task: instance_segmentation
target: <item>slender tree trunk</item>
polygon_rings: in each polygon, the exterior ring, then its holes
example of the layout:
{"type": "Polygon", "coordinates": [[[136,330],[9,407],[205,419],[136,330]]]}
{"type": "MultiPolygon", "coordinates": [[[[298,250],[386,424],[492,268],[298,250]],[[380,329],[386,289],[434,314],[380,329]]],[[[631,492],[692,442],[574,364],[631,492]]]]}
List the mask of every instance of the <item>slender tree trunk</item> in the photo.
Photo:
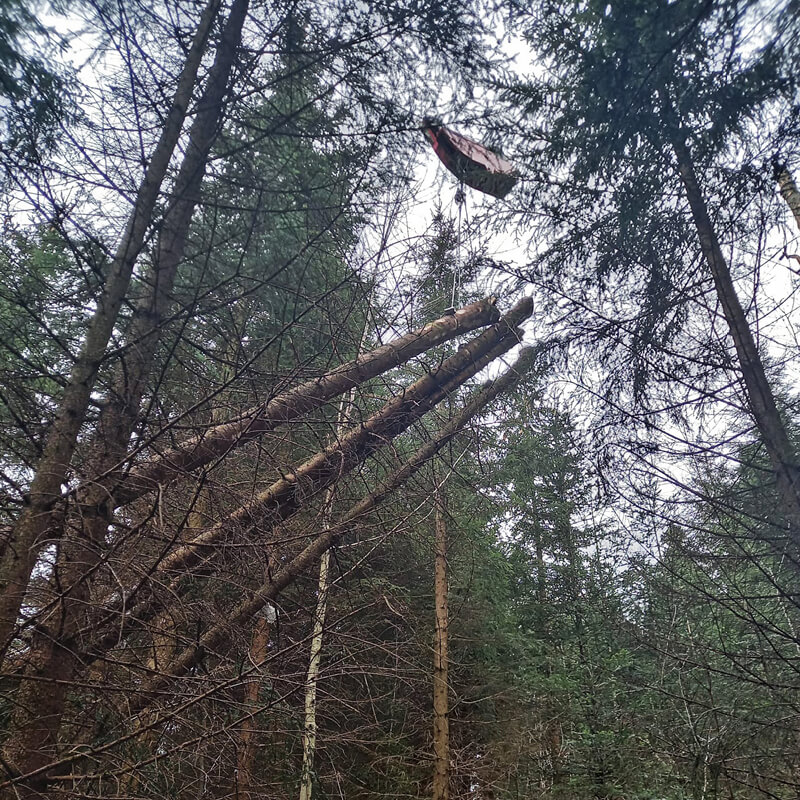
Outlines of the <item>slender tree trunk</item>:
{"type": "MultiPolygon", "coordinates": [[[[159,238],[155,265],[150,277],[150,294],[137,308],[128,334],[129,352],[117,375],[114,394],[103,410],[93,448],[93,472],[100,475],[122,457],[138,414],[138,408],[178,264],[182,260],[186,237],[212,143],[221,120],[224,101],[240,39],[249,0],[234,0],[187,143],[187,149],[174,188],[175,198],[165,218],[159,238]]],[[[63,587],[57,606],[35,632],[31,643],[28,668],[17,692],[18,701],[11,719],[11,734],[5,746],[5,759],[21,772],[27,772],[52,759],[63,712],[66,688],[77,667],[76,658],[64,640],[72,640],[89,608],[91,589],[86,578],[102,560],[105,533],[112,515],[107,488],[99,483],[90,485],[85,497],[80,498],[81,510],[75,531],[61,549],[57,565],[57,585],[63,587]]]]}
{"type": "Polygon", "coordinates": [[[547,615],[545,609],[547,598],[547,580],[546,565],[544,555],[543,532],[540,526],[537,523],[534,532],[534,547],[536,562],[536,570],[537,580],[536,587],[537,603],[539,607],[538,633],[543,642],[547,636],[547,615]]]}
{"type": "MultiPolygon", "coordinates": [[[[230,613],[224,621],[214,626],[203,635],[197,645],[187,648],[174,658],[167,671],[153,677],[143,693],[129,704],[128,710],[131,715],[139,713],[150,705],[151,693],[161,691],[173,678],[182,675],[197,663],[203,650],[212,650],[220,646],[227,640],[232,627],[243,624],[276,598],[327,551],[338,540],[352,530],[356,521],[373,510],[388,496],[401,486],[455,437],[474,416],[479,413],[499,395],[509,390],[531,368],[536,352],[530,348],[523,350],[516,364],[500,377],[490,382],[477,392],[460,413],[449,422],[428,442],[411,456],[404,465],[382,481],[378,487],[349,510],[338,523],[320,534],[301,552],[230,613]]],[[[0,781],[0,790],[10,797],[22,796],[33,787],[45,790],[49,780],[44,773],[61,771],[85,757],[83,754],[71,754],[26,773],[0,781]]]]}
{"type": "Polygon", "coordinates": [[[198,71],[221,0],[209,0],[187,55],[163,129],[149,161],[124,233],[111,263],[94,313],[89,322],[86,336],[67,383],[56,418],[50,428],[25,507],[16,524],[0,561],[0,652],[4,652],[11,638],[42,540],[59,536],[61,488],[66,481],[80,430],[84,422],[90,396],[123,300],[128,290],[134,265],[142,249],[165,176],[181,132],[196,83],[198,71]]]}
{"type": "Polygon", "coordinates": [[[775,176],[779,186],[780,192],[790,209],[794,217],[798,229],[800,229],[800,192],[791,174],[784,164],[775,164],[775,176]]]}
{"type": "MultiPolygon", "coordinates": [[[[317,598],[314,614],[309,662],[305,686],[304,705],[304,725],[302,738],[303,754],[300,785],[300,800],[311,800],[312,794],[317,727],[316,717],[317,701],[317,689],[321,660],[329,587],[330,550],[325,550],[320,559],[317,598]]],[[[343,432],[354,404],[355,388],[354,386],[340,405],[337,415],[335,434],[336,438],[343,432]]],[[[322,509],[323,531],[330,531],[335,493],[335,484],[326,491],[322,509]]],[[[366,321],[359,345],[360,352],[368,329],[366,321]]]]}
{"type": "MultiPolygon", "coordinates": [[[[158,239],[153,265],[144,279],[145,292],[137,304],[127,332],[125,352],[116,370],[112,389],[103,406],[97,432],[92,441],[90,472],[92,476],[102,476],[125,459],[131,435],[138,420],[141,401],[144,394],[179,266],[184,257],[186,241],[192,217],[200,198],[200,189],[212,146],[221,127],[226,98],[250,0],[234,0],[222,36],[197,113],[189,132],[186,152],[175,183],[172,202],[164,220],[158,239]]],[[[113,488],[102,481],[93,481],[78,499],[81,512],[83,537],[91,543],[94,552],[101,544],[113,515],[113,488]]]]}
{"type": "Polygon", "coordinates": [[[319,572],[317,602],[314,614],[310,656],[306,680],[304,711],[304,726],[302,738],[303,754],[299,800],[311,800],[312,792],[317,729],[316,714],[317,686],[321,660],[329,583],[330,550],[326,550],[321,556],[319,572]]]}
{"type": "Polygon", "coordinates": [[[800,473],[796,455],[778,408],[751,330],[735,290],[728,265],[724,257],[707,209],[695,172],[689,149],[681,135],[676,135],[672,142],[680,176],[685,189],[700,242],[702,252],[713,278],[718,298],[735,346],[746,391],[750,410],[770,459],[793,541],[800,545],[800,473]]]}
{"type": "MultiPolygon", "coordinates": [[[[265,609],[268,613],[262,613],[257,617],[254,625],[250,648],[250,661],[255,670],[249,677],[245,689],[244,708],[252,714],[259,705],[259,691],[261,687],[261,671],[267,659],[271,627],[271,616],[269,612],[275,613],[269,604],[265,609]]],[[[255,800],[256,794],[253,790],[254,784],[254,768],[258,749],[257,724],[253,715],[242,723],[237,756],[237,793],[239,800],[255,800]]]]}
{"type": "Polygon", "coordinates": [[[448,800],[450,787],[450,759],[448,677],[448,593],[446,505],[442,487],[437,484],[434,489],[435,527],[434,581],[435,635],[433,669],[433,751],[434,759],[432,800],[448,800]]]}

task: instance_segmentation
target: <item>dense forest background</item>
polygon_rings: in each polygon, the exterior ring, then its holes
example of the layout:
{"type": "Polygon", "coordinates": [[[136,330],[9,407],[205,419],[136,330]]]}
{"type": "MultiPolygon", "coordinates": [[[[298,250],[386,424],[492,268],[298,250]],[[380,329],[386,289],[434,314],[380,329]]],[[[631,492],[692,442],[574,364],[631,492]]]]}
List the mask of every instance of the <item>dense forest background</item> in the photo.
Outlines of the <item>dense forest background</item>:
{"type": "Polygon", "coordinates": [[[473,800],[797,800],[800,796],[800,191],[800,7],[795,0],[544,0],[532,2],[333,0],[0,0],[0,796],[10,798],[419,798],[473,800]],[[462,186],[438,161],[419,128],[426,115],[497,150],[514,163],[518,184],[502,201],[462,186]]]}

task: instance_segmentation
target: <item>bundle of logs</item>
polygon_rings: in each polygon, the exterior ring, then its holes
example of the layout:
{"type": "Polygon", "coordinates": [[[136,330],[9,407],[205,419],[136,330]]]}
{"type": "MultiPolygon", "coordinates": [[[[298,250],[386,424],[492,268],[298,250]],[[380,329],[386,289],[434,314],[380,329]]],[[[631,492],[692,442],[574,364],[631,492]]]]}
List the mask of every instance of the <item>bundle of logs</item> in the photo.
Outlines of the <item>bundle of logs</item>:
{"type": "MultiPolygon", "coordinates": [[[[157,441],[118,460],[117,466],[80,483],[51,514],[48,531],[27,556],[41,559],[46,548],[58,543],[58,581],[38,581],[34,603],[29,600],[35,581],[1,587],[4,592],[21,595],[21,610],[13,619],[2,619],[5,688],[12,701],[9,729],[2,756],[2,792],[8,797],[37,797],[80,784],[86,795],[102,794],[101,784],[120,780],[126,769],[112,755],[137,738],[163,727],[190,706],[225,688],[226,678],[210,681],[193,695],[169,697],[172,685],[195,668],[205,653],[224,649],[233,626],[252,622],[363,518],[407,481],[497,397],[515,384],[535,360],[532,349],[523,349],[514,366],[476,391],[422,446],[380,477],[363,497],[321,530],[308,534],[290,553],[271,558],[262,583],[233,598],[222,619],[211,621],[191,644],[177,637],[159,646],[173,609],[198,582],[210,579],[218,569],[228,542],[245,540],[268,548],[277,530],[300,511],[314,506],[328,489],[383,449],[497,358],[521,343],[521,324],[532,312],[532,302],[525,298],[502,317],[491,299],[469,305],[281,393],[236,418],[211,424],[202,434],[163,448],[157,441]],[[247,502],[211,525],[189,520],[131,562],[130,548],[138,529],[157,522],[166,489],[198,482],[198,476],[246,444],[321,408],[352,390],[461,335],[486,328],[388,400],[305,461],[276,467],[281,477],[251,496],[247,502]],[[124,695],[129,722],[116,738],[100,741],[90,732],[78,732],[70,719],[69,693],[75,686],[100,687],[109,666],[121,663],[120,652],[135,650],[140,641],[149,641],[150,663],[128,664],[129,680],[121,686],[118,672],[112,690],[124,695]],[[122,540],[127,543],[125,570],[116,567],[122,540]]],[[[257,711],[251,708],[229,724],[242,727],[257,711]]],[[[11,543],[2,556],[7,561],[20,557],[11,543]]]]}

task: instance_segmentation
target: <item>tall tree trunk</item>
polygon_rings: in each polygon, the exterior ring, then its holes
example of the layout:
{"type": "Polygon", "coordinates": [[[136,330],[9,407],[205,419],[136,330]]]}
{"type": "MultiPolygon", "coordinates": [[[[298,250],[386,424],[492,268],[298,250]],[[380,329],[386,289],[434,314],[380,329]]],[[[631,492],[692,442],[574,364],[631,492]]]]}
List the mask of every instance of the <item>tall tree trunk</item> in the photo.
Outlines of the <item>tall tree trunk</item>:
{"type": "MultiPolygon", "coordinates": [[[[329,586],[330,550],[325,550],[320,559],[317,598],[313,619],[312,635],[304,698],[304,725],[302,737],[303,755],[299,796],[301,800],[311,800],[312,793],[317,727],[316,717],[317,701],[317,687],[321,661],[329,586]]],[[[335,431],[336,439],[344,429],[354,404],[355,388],[354,386],[339,406],[335,431]]],[[[330,531],[335,493],[335,484],[326,491],[322,509],[323,531],[330,531]]],[[[368,328],[365,323],[359,346],[360,352],[368,328]]]]}
{"type": "Polygon", "coordinates": [[[208,0],[178,80],[178,84],[159,139],[151,155],[124,232],[111,264],[79,354],[72,369],[55,419],[49,430],[24,509],[13,530],[0,562],[0,653],[4,653],[14,630],[22,601],[43,539],[59,536],[61,488],[66,481],[80,430],[84,423],[91,393],[110,338],[129,287],[133,268],[142,248],[168,167],[182,130],[212,26],[221,5],[221,0],[208,0]]]}
{"type": "MultiPolygon", "coordinates": [[[[338,523],[319,535],[303,550],[229,614],[225,620],[209,629],[196,645],[184,649],[162,673],[154,675],[139,698],[132,698],[128,708],[130,715],[137,714],[149,706],[153,693],[163,690],[173,677],[178,677],[197,664],[202,652],[213,650],[225,643],[233,626],[243,624],[276,598],[327,551],[333,544],[353,529],[355,522],[378,506],[383,500],[401,486],[455,437],[471,419],[497,397],[511,388],[530,368],[535,358],[535,350],[528,348],[523,350],[516,364],[497,379],[488,383],[474,395],[467,405],[428,442],[416,451],[400,468],[384,479],[378,487],[351,508],[338,523]]],[[[0,790],[10,797],[25,796],[34,787],[45,788],[49,780],[44,773],[63,769],[85,758],[83,753],[69,755],[39,767],[35,770],[0,781],[0,790]]],[[[93,755],[101,755],[107,748],[98,747],[93,755]]]]}
{"type": "MultiPolygon", "coordinates": [[[[187,148],[174,188],[175,198],[167,214],[159,236],[156,261],[150,276],[150,293],[136,309],[128,335],[129,353],[117,374],[115,393],[103,409],[93,449],[93,473],[102,474],[122,457],[134,425],[161,324],[178,265],[182,259],[186,237],[212,143],[218,128],[249,0],[234,0],[187,142],[187,148]]],[[[70,640],[79,628],[90,604],[91,589],[86,578],[102,560],[104,538],[112,514],[107,488],[99,483],[92,484],[81,501],[81,512],[73,535],[63,545],[56,566],[59,597],[56,606],[34,633],[29,652],[29,665],[17,693],[17,701],[11,721],[11,734],[3,751],[7,761],[21,772],[29,772],[54,758],[66,691],[77,665],[75,656],[64,640],[70,640]]]]}
{"type": "Polygon", "coordinates": [[[547,637],[547,614],[545,608],[547,601],[547,574],[544,554],[543,535],[543,531],[540,525],[536,521],[534,531],[534,551],[536,562],[536,589],[537,603],[539,607],[539,615],[537,620],[538,634],[543,642],[547,637]]]}
{"type": "MultiPolygon", "coordinates": [[[[186,151],[175,183],[172,202],[167,212],[159,235],[153,264],[144,279],[144,293],[137,304],[126,334],[124,354],[115,372],[113,386],[103,406],[97,431],[91,443],[89,472],[93,476],[102,476],[125,459],[131,435],[138,420],[141,401],[144,394],[179,266],[184,257],[186,241],[192,217],[200,198],[199,193],[211,149],[221,127],[226,98],[250,0],[234,0],[221,39],[197,113],[189,132],[186,151]]],[[[82,536],[91,543],[90,550],[94,552],[100,547],[113,516],[113,487],[95,479],[79,495],[82,536]]]]}
{"type": "MultiPolygon", "coordinates": [[[[253,629],[250,650],[250,662],[255,671],[250,674],[245,688],[244,709],[253,715],[259,704],[259,691],[261,687],[261,671],[267,660],[272,618],[275,612],[272,606],[267,605],[263,612],[257,617],[253,629]]],[[[257,728],[254,716],[250,716],[242,723],[237,756],[237,793],[239,800],[255,800],[256,794],[253,790],[255,784],[254,769],[258,747],[257,728]]]]}
{"type": "Polygon", "coordinates": [[[679,175],[684,186],[703,254],[712,275],[718,298],[735,346],[746,391],[750,410],[772,464],[785,515],[789,524],[790,536],[796,544],[800,544],[800,473],[795,452],[780,414],[751,330],[735,290],[728,265],[724,257],[696,176],[689,148],[681,135],[676,134],[671,142],[676,156],[679,175]]]}
{"type": "Polygon", "coordinates": [[[435,634],[433,668],[433,751],[434,759],[432,800],[448,800],[450,785],[450,754],[448,682],[448,594],[446,506],[443,489],[437,482],[434,472],[435,545],[434,570],[435,634]]]}
{"type": "Polygon", "coordinates": [[[779,186],[780,192],[790,209],[794,217],[798,229],[800,229],[800,192],[791,174],[785,164],[776,163],[774,168],[775,176],[779,186]]]}
{"type": "MultiPolygon", "coordinates": [[[[198,111],[190,128],[185,155],[176,179],[170,206],[164,218],[156,246],[153,264],[143,280],[144,292],[135,309],[125,337],[124,353],[115,373],[112,389],[103,405],[97,433],[93,440],[92,475],[101,475],[125,458],[130,437],[139,418],[140,404],[145,392],[179,266],[183,260],[191,220],[200,199],[200,189],[212,147],[221,128],[227,96],[250,0],[233,0],[203,95],[198,104],[198,111]]],[[[83,514],[96,503],[100,519],[96,526],[90,518],[88,525],[104,531],[109,519],[108,487],[100,485],[95,497],[90,490],[82,505],[83,514]]]]}

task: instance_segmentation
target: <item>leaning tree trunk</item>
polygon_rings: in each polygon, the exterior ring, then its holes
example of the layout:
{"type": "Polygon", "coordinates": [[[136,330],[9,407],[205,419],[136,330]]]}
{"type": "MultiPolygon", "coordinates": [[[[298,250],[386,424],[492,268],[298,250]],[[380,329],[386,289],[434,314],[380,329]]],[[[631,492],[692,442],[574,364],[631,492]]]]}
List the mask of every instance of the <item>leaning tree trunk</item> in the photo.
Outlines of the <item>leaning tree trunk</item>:
{"type": "Polygon", "coordinates": [[[124,636],[147,623],[164,608],[161,598],[146,591],[147,586],[163,584],[168,588],[167,597],[172,598],[181,594],[181,580],[172,577],[192,574],[201,564],[207,567],[218,543],[233,532],[247,529],[257,523],[278,522],[294,514],[302,505],[302,498],[323,491],[408,427],[460,385],[519,342],[522,334],[516,326],[532,313],[530,298],[520,302],[494,325],[464,346],[435,371],[426,375],[393,399],[360,426],[292,470],[231,515],[172,552],[151,569],[140,584],[128,587],[102,603],[89,626],[95,637],[83,649],[93,657],[100,657],[124,636]]]}
{"type": "Polygon", "coordinates": [[[446,506],[442,487],[437,483],[434,473],[435,543],[434,572],[435,634],[433,668],[433,754],[434,758],[432,800],[448,800],[450,784],[450,752],[448,678],[448,595],[446,506]]]}
{"type": "MultiPolygon", "coordinates": [[[[114,393],[104,407],[93,448],[92,471],[101,475],[122,457],[132,431],[161,324],[178,265],[182,261],[187,233],[212,143],[218,129],[249,0],[234,0],[187,142],[187,149],[174,186],[175,199],[166,215],[159,237],[154,270],[149,279],[151,291],[135,311],[128,337],[129,353],[116,375],[114,393]]],[[[73,638],[89,606],[90,590],[86,577],[101,562],[105,535],[111,514],[106,488],[94,483],[80,500],[81,514],[74,521],[75,531],[62,546],[56,566],[59,597],[55,607],[37,628],[31,643],[24,678],[20,686],[3,757],[15,769],[26,773],[53,759],[67,688],[77,666],[75,655],[64,642],[73,638]]]]}
{"type": "Polygon", "coordinates": [[[698,235],[702,252],[713,278],[716,292],[736,350],[745,387],[750,411],[768,454],[775,474],[778,491],[789,526],[789,536],[796,544],[800,544],[800,473],[795,452],[782,419],[751,330],[735,289],[729,268],[716,235],[695,171],[690,151],[682,135],[675,134],[671,142],[677,160],[678,172],[684,187],[698,235]]]}
{"type": "Polygon", "coordinates": [[[268,603],[274,602],[281,592],[312,566],[344,535],[353,529],[355,521],[373,509],[407,480],[438,452],[478,413],[491,401],[514,385],[530,366],[534,355],[530,350],[524,350],[515,366],[502,376],[479,391],[462,411],[428,443],[417,451],[402,468],[392,474],[375,490],[349,510],[338,523],[321,532],[308,546],[283,567],[249,599],[232,612],[224,622],[212,628],[200,638],[199,642],[180,653],[165,671],[152,677],[143,688],[139,696],[130,700],[127,706],[130,714],[149,707],[159,692],[163,691],[172,678],[183,675],[197,663],[203,652],[213,651],[226,641],[231,629],[250,618],[268,603]]]}
{"type": "Polygon", "coordinates": [[[493,297],[469,305],[450,315],[446,315],[333,369],[321,376],[306,381],[239,415],[233,420],[219,424],[133,468],[129,473],[115,472],[109,475],[109,490],[117,507],[127,504],[154,490],[160,489],[219,458],[274,429],[319,408],[350,389],[405,363],[435,346],[451,340],[460,335],[496,322],[500,316],[493,297]]]}
{"type": "MultiPolygon", "coordinates": [[[[375,508],[401,486],[455,437],[471,419],[497,397],[514,386],[531,366],[535,358],[535,350],[525,348],[514,366],[500,377],[484,386],[454,418],[374,490],[350,509],[337,524],[320,534],[302,551],[228,614],[227,618],[206,631],[197,643],[181,652],[163,672],[153,676],[138,698],[133,698],[128,710],[132,716],[149,707],[157,692],[162,691],[171,681],[196,665],[204,650],[211,651],[221,646],[228,640],[231,630],[249,620],[269,603],[274,602],[287,587],[303,574],[334,544],[353,529],[356,522],[375,508]]],[[[0,789],[10,797],[23,796],[30,786],[45,789],[50,782],[67,783],[74,788],[74,777],[57,777],[69,772],[69,767],[85,758],[85,753],[71,753],[26,774],[14,776],[0,781],[0,789]]],[[[119,747],[118,741],[94,748],[93,756],[98,757],[119,747]]],[[[197,701],[193,697],[183,705],[187,706],[197,701]]],[[[120,740],[127,742],[129,737],[123,736],[120,740]]]]}
{"type": "MultiPolygon", "coordinates": [[[[301,466],[291,469],[290,476],[275,483],[248,505],[235,512],[226,520],[200,535],[188,546],[180,548],[164,560],[158,569],[151,572],[150,580],[167,586],[167,596],[174,600],[182,595],[182,578],[170,582],[169,577],[177,572],[181,576],[189,574],[201,563],[207,570],[216,545],[227,532],[257,523],[263,528],[289,518],[306,504],[298,501],[297,487],[302,486],[306,497],[311,497],[331,486],[367,458],[369,454],[388,444],[452,392],[499,356],[517,344],[520,333],[517,329],[493,344],[494,330],[485,333],[459,351],[460,358],[453,357],[444,363],[438,371],[419,380],[357,428],[348,433],[340,442],[315,455],[301,466]],[[461,370],[449,375],[449,364],[461,364],[461,370]],[[442,381],[442,372],[448,373],[449,377],[442,381]]],[[[120,636],[130,634],[164,608],[156,597],[147,597],[131,608],[110,612],[109,616],[113,621],[111,628],[90,650],[93,657],[101,656],[118,641],[120,636]]],[[[516,313],[526,313],[529,309],[528,304],[518,304],[516,313]]],[[[130,598],[136,593],[133,589],[124,593],[130,598]]]]}
{"type": "Polygon", "coordinates": [[[86,335],[64,391],[56,417],[50,428],[23,512],[15,525],[0,562],[0,653],[4,653],[14,630],[22,601],[43,539],[59,537],[61,489],[66,480],[80,430],[84,423],[91,393],[110,338],[129,287],[133,268],[141,252],[167,170],[182,130],[212,26],[221,5],[220,0],[208,0],[178,80],[178,85],[158,141],[151,155],[124,232],[106,276],[96,309],[89,322],[86,335]]]}

